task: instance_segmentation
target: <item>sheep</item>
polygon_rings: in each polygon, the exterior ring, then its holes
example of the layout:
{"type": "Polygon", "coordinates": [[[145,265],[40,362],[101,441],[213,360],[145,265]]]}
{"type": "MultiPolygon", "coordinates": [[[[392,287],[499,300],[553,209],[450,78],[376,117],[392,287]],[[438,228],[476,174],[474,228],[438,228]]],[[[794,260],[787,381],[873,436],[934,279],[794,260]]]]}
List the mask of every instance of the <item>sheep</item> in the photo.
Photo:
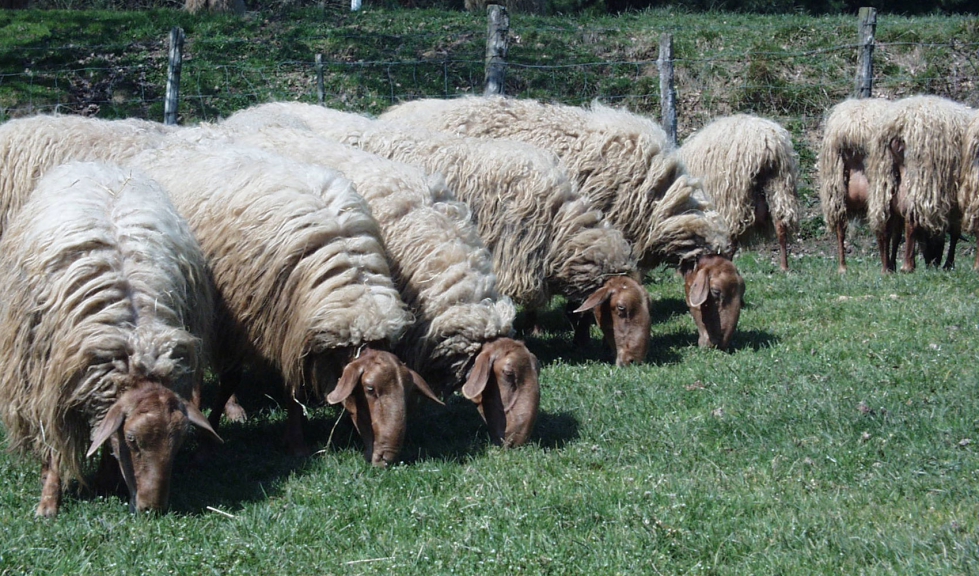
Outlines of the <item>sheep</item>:
{"type": "Polygon", "coordinates": [[[299,455],[309,453],[301,430],[305,412],[299,400],[308,392],[324,397],[331,405],[343,402],[364,442],[364,457],[375,466],[385,466],[397,457],[404,439],[406,396],[413,387],[428,389],[421,377],[386,350],[405,330],[412,319],[393,284],[381,244],[377,225],[363,199],[355,193],[350,182],[335,172],[290,161],[257,149],[238,146],[210,146],[189,141],[178,131],[160,148],[145,151],[131,161],[159,181],[168,191],[203,247],[222,304],[217,322],[223,337],[217,354],[221,396],[209,418],[214,427],[220,422],[220,408],[236,389],[245,360],[266,362],[282,372],[287,393],[288,417],[285,439],[289,452],[299,455]]]}
{"type": "MultiPolygon", "coordinates": [[[[49,518],[59,511],[62,482],[82,478],[83,462],[108,440],[129,491],[131,511],[167,509],[173,460],[192,424],[220,443],[220,439],[190,398],[199,390],[209,358],[215,297],[199,246],[159,185],[137,173],[114,166],[92,163],[69,163],[56,168],[38,182],[36,190],[16,217],[9,218],[0,243],[0,378],[0,411],[12,449],[36,455],[42,462],[42,496],[35,514],[49,518]]],[[[103,451],[103,466],[112,465],[103,451]]]]}
{"type": "Polygon", "coordinates": [[[300,162],[337,169],[353,182],[377,218],[394,279],[404,299],[415,316],[415,322],[396,345],[394,351],[444,398],[461,387],[465,397],[476,403],[496,443],[513,447],[529,440],[539,407],[539,370],[537,361],[523,343],[510,339],[515,308],[509,299],[498,294],[489,254],[475,230],[465,205],[454,200],[440,174],[428,174],[419,168],[386,159],[315,135],[298,118],[265,113],[261,107],[239,111],[214,129],[218,135],[226,135],[236,143],[260,147],[300,162]],[[485,365],[488,371],[475,370],[485,365]]]}
{"type": "Polygon", "coordinates": [[[216,13],[229,13],[237,16],[241,16],[246,12],[246,7],[243,0],[185,0],[184,9],[191,14],[195,14],[203,12],[216,13]]]}
{"type": "MultiPolygon", "coordinates": [[[[979,271],[979,113],[974,113],[968,125],[964,136],[959,194],[958,199],[962,211],[961,224],[961,231],[977,236],[977,248],[974,269],[979,271]]],[[[949,252],[954,255],[954,250],[949,252]]]]}
{"type": "Polygon", "coordinates": [[[0,125],[0,163],[3,167],[4,177],[0,179],[0,233],[5,229],[7,217],[18,210],[27,200],[34,189],[37,179],[50,169],[68,161],[96,161],[114,163],[122,163],[144,149],[160,145],[172,129],[158,123],[134,119],[112,121],[76,116],[39,115],[6,121],[0,125]]]}
{"type": "Polygon", "coordinates": [[[875,132],[885,111],[890,104],[889,100],[874,98],[844,100],[830,110],[825,120],[817,162],[817,169],[819,184],[818,192],[827,229],[836,232],[839,272],[846,273],[845,239],[849,219],[856,217],[867,219],[869,186],[867,163],[875,132]]]}
{"type": "Polygon", "coordinates": [[[687,139],[679,149],[679,156],[690,175],[701,179],[703,186],[727,224],[734,245],[744,242],[751,233],[760,229],[774,229],[779,246],[779,264],[782,271],[789,271],[787,237],[797,229],[800,209],[797,189],[798,173],[798,160],[788,131],[774,121],[747,114],[738,114],[715,119],[687,139]]]}
{"type": "MultiPolygon", "coordinates": [[[[380,116],[380,120],[399,120],[426,128],[482,138],[502,138],[520,140],[553,152],[560,157],[579,186],[582,196],[588,198],[631,243],[640,273],[665,263],[692,273],[704,255],[729,253],[731,248],[728,228],[712,205],[698,180],[687,175],[664,131],[653,121],[639,115],[593,103],[590,109],[554,104],[543,104],[532,100],[497,97],[468,97],[451,100],[426,99],[398,104],[380,116]]],[[[743,281],[739,280],[708,296],[726,310],[740,306],[743,281]]],[[[723,334],[734,329],[725,323],[737,320],[738,314],[723,314],[724,324],[710,328],[698,325],[698,330],[709,329],[711,338],[699,340],[702,346],[715,346],[725,341],[723,334]]],[[[740,275],[718,277],[740,279],[740,275]]]]}
{"type": "MultiPolygon", "coordinates": [[[[553,155],[519,142],[491,142],[420,130],[393,123],[380,123],[362,116],[299,103],[272,103],[256,107],[252,113],[302,120],[316,133],[398,161],[415,164],[444,175],[450,188],[472,209],[482,239],[493,254],[499,290],[531,312],[547,303],[553,293],[563,294],[573,303],[590,302],[576,311],[583,312],[607,305],[617,295],[618,304],[633,306],[611,316],[615,326],[606,325],[605,336],[616,352],[617,364],[623,365],[644,359],[649,336],[648,295],[636,279],[636,267],[628,243],[576,189],[553,155]],[[614,280],[620,288],[611,291],[607,285],[614,280]],[[600,291],[604,298],[590,298],[600,291]]],[[[586,324],[575,339],[580,343],[582,330],[587,338],[586,324]]]]}
{"type": "Polygon", "coordinates": [[[870,154],[869,167],[870,194],[868,200],[868,220],[877,237],[884,273],[896,268],[896,255],[889,255],[887,249],[903,222],[906,242],[901,271],[912,272],[915,268],[915,248],[918,241],[923,242],[923,255],[928,265],[940,264],[946,231],[954,233],[948,259],[954,263],[954,247],[957,240],[957,190],[964,134],[972,112],[967,106],[936,96],[912,96],[894,102],[883,114],[870,154]]]}

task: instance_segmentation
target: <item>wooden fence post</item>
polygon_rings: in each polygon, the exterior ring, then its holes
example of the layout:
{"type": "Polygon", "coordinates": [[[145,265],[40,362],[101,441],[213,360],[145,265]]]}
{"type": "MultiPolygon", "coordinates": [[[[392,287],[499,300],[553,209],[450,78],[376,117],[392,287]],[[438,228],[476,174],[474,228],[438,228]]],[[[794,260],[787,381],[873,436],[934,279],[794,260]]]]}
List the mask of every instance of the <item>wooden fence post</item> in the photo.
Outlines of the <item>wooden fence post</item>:
{"type": "Polygon", "coordinates": [[[677,123],[676,94],[674,82],[673,50],[672,35],[668,33],[661,35],[657,65],[659,69],[660,81],[661,107],[662,125],[669,139],[675,147],[677,143],[677,123]]]}
{"type": "Polygon", "coordinates": [[[869,98],[872,92],[873,78],[873,54],[875,43],[875,36],[877,13],[876,8],[862,7],[859,11],[859,36],[858,41],[860,48],[855,84],[856,95],[861,98],[869,98]]]}
{"type": "Polygon", "coordinates": [[[488,19],[487,38],[485,58],[485,72],[484,95],[503,95],[508,45],[509,19],[506,9],[502,6],[497,4],[489,4],[487,7],[488,19]]]}
{"type": "Polygon", "coordinates": [[[177,114],[179,98],[179,87],[182,62],[182,51],[184,40],[184,31],[178,27],[173,27],[170,33],[169,61],[165,100],[164,125],[175,125],[177,121],[177,114]]]}
{"type": "Polygon", "coordinates": [[[325,99],[325,90],[322,55],[320,52],[315,55],[315,62],[317,85],[317,93],[319,105],[324,105],[325,99]]]}

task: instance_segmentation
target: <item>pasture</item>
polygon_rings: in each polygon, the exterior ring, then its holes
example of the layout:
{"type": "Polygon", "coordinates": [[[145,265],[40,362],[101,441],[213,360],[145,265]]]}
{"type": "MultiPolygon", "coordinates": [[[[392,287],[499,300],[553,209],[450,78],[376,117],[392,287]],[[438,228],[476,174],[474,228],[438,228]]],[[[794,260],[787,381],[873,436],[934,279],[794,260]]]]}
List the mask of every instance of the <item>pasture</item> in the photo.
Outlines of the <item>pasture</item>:
{"type": "Polygon", "coordinates": [[[39,486],[36,466],[4,454],[0,463],[0,570],[4,573],[177,573],[378,574],[651,573],[774,574],[783,573],[968,573],[979,568],[979,460],[976,456],[979,321],[975,272],[964,267],[949,274],[932,270],[881,277],[869,241],[858,242],[849,274],[838,276],[831,250],[812,249],[792,260],[793,272],[781,274],[769,249],[746,250],[735,260],[747,281],[746,305],[732,353],[700,350],[683,302],[680,277],[661,269],[646,284],[653,298],[653,340],[646,364],[622,369],[611,366],[595,329],[590,347],[573,351],[558,302],[544,320],[553,331],[527,341],[542,362],[542,412],[531,444],[511,451],[493,448],[473,406],[459,397],[444,408],[426,407],[411,421],[403,464],[381,471],[365,464],[353,427],[336,408],[313,408],[309,438],[321,452],[307,460],[284,456],[279,440],[286,415],[273,398],[254,389],[242,399],[252,419],[221,429],[226,442],[208,463],[196,464],[186,447],[178,461],[170,515],[130,516],[124,498],[69,494],[59,517],[47,523],[33,519],[39,486]]]}

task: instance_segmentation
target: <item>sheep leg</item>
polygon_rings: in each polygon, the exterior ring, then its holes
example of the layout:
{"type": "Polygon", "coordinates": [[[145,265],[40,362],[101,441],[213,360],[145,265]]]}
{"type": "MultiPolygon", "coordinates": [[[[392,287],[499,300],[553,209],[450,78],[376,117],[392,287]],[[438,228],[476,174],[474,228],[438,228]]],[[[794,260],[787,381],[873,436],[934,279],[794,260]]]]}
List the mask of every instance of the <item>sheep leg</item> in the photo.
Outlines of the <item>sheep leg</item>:
{"type": "Polygon", "coordinates": [[[846,219],[842,219],[836,226],[837,243],[839,267],[838,270],[839,273],[845,273],[847,270],[846,262],[845,239],[847,228],[847,224],[846,219]]]}
{"type": "Polygon", "coordinates": [[[288,453],[293,456],[307,456],[312,453],[305,442],[302,428],[306,418],[304,408],[294,396],[291,396],[287,402],[288,415],[287,419],[286,428],[283,439],[288,453]]]}
{"type": "Polygon", "coordinates": [[[943,268],[947,271],[954,270],[955,266],[954,259],[955,261],[955,252],[957,244],[960,239],[961,235],[960,231],[952,230],[949,236],[949,247],[943,268]]]}
{"type": "Polygon", "coordinates": [[[229,403],[237,404],[235,397],[235,392],[241,382],[242,374],[242,370],[240,366],[236,366],[223,372],[219,378],[219,386],[218,395],[208,419],[212,427],[216,432],[222,416],[229,403]]]}
{"type": "Polygon", "coordinates": [[[573,340],[573,346],[577,348],[583,348],[587,346],[590,341],[590,328],[593,318],[593,314],[587,313],[573,313],[580,303],[575,303],[567,302],[565,313],[572,325],[574,333],[573,340]]]}
{"type": "Polygon", "coordinates": [[[60,505],[61,491],[61,480],[56,460],[51,455],[42,465],[41,475],[42,485],[42,490],[40,502],[36,510],[35,516],[38,517],[50,518],[56,516],[60,505]]]}
{"type": "Polygon", "coordinates": [[[905,223],[905,242],[904,261],[902,265],[901,271],[907,273],[915,272],[916,242],[916,237],[918,233],[917,227],[909,219],[905,223]]]}
{"type": "Polygon", "coordinates": [[[882,274],[888,274],[892,271],[892,267],[890,265],[889,258],[891,239],[891,235],[889,230],[877,234],[878,249],[881,261],[882,269],[882,274]]]}
{"type": "Polygon", "coordinates": [[[778,221],[775,226],[778,241],[780,254],[780,267],[783,272],[787,272],[789,268],[787,257],[787,228],[784,222],[778,221]]]}

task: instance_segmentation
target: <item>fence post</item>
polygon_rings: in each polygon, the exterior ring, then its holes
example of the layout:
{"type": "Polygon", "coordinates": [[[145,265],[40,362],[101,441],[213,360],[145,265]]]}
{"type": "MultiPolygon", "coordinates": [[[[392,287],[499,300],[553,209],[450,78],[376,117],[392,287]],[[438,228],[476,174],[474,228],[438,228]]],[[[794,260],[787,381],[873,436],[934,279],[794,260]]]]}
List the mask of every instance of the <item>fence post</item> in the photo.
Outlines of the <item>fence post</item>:
{"type": "Polygon", "coordinates": [[[672,34],[664,33],[661,37],[657,64],[659,69],[660,81],[661,107],[662,125],[671,143],[675,146],[677,142],[677,124],[676,93],[674,84],[673,39],[672,34]]]}
{"type": "Polygon", "coordinates": [[[859,33],[858,41],[860,48],[860,53],[858,57],[858,66],[855,83],[855,92],[859,98],[869,98],[872,92],[873,76],[873,54],[875,43],[875,35],[877,12],[875,8],[867,7],[861,7],[859,11],[859,33]]]}
{"type": "Polygon", "coordinates": [[[351,0],[351,11],[355,12],[360,10],[362,6],[362,1],[360,0],[351,0]]]}
{"type": "Polygon", "coordinates": [[[485,61],[485,81],[484,95],[503,95],[508,44],[509,18],[506,10],[503,6],[496,4],[489,4],[487,8],[488,18],[487,39],[485,61]]]}
{"type": "Polygon", "coordinates": [[[182,62],[182,51],[184,40],[184,31],[178,27],[173,27],[170,33],[169,42],[169,60],[165,99],[164,124],[174,126],[177,122],[177,113],[179,98],[179,87],[182,62]]]}
{"type": "Polygon", "coordinates": [[[318,105],[324,105],[325,99],[325,90],[322,55],[320,52],[315,55],[315,62],[317,86],[318,105]]]}

